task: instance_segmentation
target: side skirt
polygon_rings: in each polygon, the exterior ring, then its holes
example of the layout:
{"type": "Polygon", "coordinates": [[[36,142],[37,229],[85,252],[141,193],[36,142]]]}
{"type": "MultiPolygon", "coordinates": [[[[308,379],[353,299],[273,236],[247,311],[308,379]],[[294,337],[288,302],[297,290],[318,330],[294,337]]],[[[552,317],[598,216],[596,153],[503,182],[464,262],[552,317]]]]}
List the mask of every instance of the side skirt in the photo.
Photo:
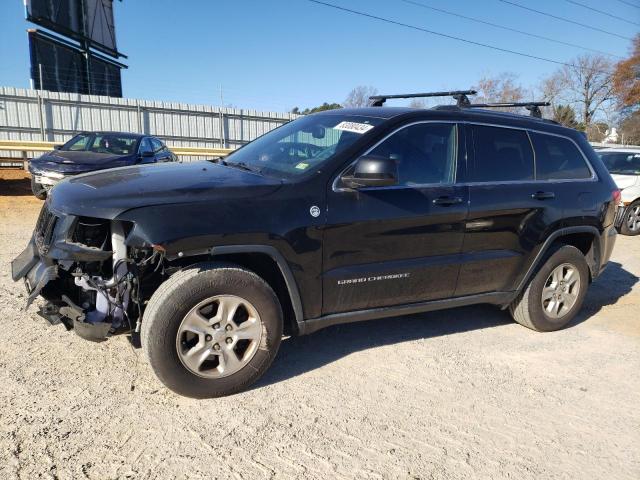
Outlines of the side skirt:
{"type": "Polygon", "coordinates": [[[492,304],[505,308],[516,298],[516,292],[494,292],[489,293],[465,296],[461,297],[388,307],[384,307],[348,312],[332,314],[306,320],[298,323],[299,335],[307,335],[330,326],[369,320],[427,312],[478,304],[492,304]]]}

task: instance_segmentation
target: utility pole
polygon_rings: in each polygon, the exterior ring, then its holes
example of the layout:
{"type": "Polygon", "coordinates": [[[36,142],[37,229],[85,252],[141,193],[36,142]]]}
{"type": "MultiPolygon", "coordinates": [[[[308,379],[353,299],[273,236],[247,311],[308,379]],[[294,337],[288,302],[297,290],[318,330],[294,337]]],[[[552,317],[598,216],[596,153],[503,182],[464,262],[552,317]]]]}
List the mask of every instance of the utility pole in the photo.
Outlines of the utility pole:
{"type": "Polygon", "coordinates": [[[220,142],[221,148],[226,148],[226,144],[224,124],[224,118],[223,114],[222,109],[224,105],[223,91],[222,84],[219,84],[220,104],[219,111],[220,133],[220,142]]]}
{"type": "Polygon", "coordinates": [[[39,75],[39,90],[44,90],[43,77],[43,73],[42,64],[40,63],[38,63],[39,75]]]}

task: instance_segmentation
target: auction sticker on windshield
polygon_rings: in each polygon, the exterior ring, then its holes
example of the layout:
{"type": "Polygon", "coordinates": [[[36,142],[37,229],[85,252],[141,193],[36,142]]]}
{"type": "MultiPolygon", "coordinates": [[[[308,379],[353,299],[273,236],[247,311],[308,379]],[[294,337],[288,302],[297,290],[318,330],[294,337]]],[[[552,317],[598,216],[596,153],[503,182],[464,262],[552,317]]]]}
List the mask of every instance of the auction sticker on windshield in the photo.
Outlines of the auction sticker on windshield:
{"type": "Polygon", "coordinates": [[[344,121],[334,127],[334,129],[339,130],[347,131],[360,134],[363,134],[373,128],[373,125],[363,123],[344,121]]]}

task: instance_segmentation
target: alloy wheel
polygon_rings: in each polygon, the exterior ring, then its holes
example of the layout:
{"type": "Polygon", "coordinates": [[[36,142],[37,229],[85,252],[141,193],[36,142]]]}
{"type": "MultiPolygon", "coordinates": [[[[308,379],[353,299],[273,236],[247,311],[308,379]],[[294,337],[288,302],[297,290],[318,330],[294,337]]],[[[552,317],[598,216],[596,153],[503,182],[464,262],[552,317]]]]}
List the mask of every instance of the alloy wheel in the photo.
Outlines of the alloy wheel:
{"type": "Polygon", "coordinates": [[[580,291],[580,276],[577,269],[574,265],[567,263],[563,263],[552,270],[545,283],[542,293],[542,306],[545,313],[550,319],[559,319],[565,316],[574,306],[578,298],[580,291]]]}
{"type": "Polygon", "coordinates": [[[627,216],[627,226],[630,231],[635,232],[640,231],[640,205],[634,205],[630,207],[629,212],[627,216]]]}
{"type": "Polygon", "coordinates": [[[255,307],[248,300],[232,295],[218,295],[207,299],[199,303],[186,314],[179,327],[176,340],[177,353],[184,367],[196,375],[207,378],[222,378],[236,373],[248,364],[257,352],[263,333],[262,323],[255,307]]]}

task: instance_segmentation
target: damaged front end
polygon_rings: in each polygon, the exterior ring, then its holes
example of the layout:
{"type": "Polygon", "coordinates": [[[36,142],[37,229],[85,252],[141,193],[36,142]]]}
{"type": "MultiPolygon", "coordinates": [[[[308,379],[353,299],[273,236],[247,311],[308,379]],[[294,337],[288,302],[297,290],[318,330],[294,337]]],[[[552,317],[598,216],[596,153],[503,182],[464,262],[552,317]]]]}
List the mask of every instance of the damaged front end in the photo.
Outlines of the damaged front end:
{"type": "Polygon", "coordinates": [[[125,239],[133,224],[127,222],[61,214],[53,210],[47,201],[42,209],[32,237],[27,247],[12,263],[12,276],[14,281],[24,279],[28,293],[27,308],[39,294],[46,300],[39,313],[52,324],[63,324],[83,338],[93,341],[102,341],[112,335],[133,332],[139,324],[143,306],[141,284],[143,277],[154,274],[162,264],[162,253],[151,249],[128,249],[125,239]]]}

